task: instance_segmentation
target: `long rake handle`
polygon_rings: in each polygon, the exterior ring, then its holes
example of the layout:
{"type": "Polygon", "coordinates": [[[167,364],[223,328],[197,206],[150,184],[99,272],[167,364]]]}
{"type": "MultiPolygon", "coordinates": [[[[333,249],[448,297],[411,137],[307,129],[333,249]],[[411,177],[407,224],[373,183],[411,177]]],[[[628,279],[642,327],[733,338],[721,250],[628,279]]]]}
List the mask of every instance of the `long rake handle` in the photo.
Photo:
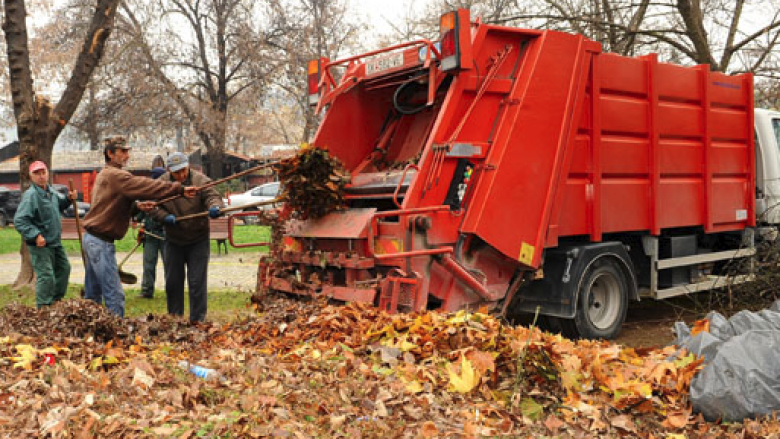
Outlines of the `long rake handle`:
{"type": "MultiPolygon", "coordinates": [[[[248,174],[265,168],[270,167],[278,163],[278,161],[252,167],[251,168],[221,179],[213,181],[196,188],[199,191],[215,186],[222,183],[248,174]]],[[[180,198],[183,195],[179,194],[181,195],[176,195],[165,198],[156,202],[154,206],[158,206],[167,202],[180,198]]]]}
{"type": "MultiPolygon", "coordinates": [[[[83,246],[83,239],[78,207],[77,200],[71,200],[73,205],[74,211],[75,220],[80,247],[80,251],[82,260],[86,268],[86,257],[85,252],[83,246]]],[[[69,178],[69,187],[71,192],[75,190],[73,180],[69,178]]]]}
{"type": "MultiPolygon", "coordinates": [[[[238,206],[221,209],[221,213],[227,213],[241,210],[253,207],[257,207],[267,205],[275,204],[281,202],[281,198],[276,198],[272,200],[261,201],[254,203],[238,206]]],[[[181,221],[191,219],[203,217],[208,215],[208,211],[207,211],[182,216],[176,218],[177,221],[181,221]]]]}

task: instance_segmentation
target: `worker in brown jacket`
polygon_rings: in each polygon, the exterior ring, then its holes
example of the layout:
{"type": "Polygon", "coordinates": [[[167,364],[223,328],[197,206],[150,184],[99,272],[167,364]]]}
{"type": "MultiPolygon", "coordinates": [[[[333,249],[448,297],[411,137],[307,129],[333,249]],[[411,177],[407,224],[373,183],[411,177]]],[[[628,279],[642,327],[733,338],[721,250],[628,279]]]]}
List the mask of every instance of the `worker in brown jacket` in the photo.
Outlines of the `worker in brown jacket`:
{"type": "Polygon", "coordinates": [[[122,168],[127,165],[130,155],[130,147],[123,136],[115,136],[104,140],[104,156],[106,165],[98,175],[93,188],[91,209],[85,217],[84,226],[86,231],[83,244],[86,256],[85,279],[85,298],[101,304],[105,301],[106,307],[115,314],[124,317],[125,299],[117,268],[114,241],[123,238],[128,230],[134,207],[147,212],[154,207],[154,201],[139,201],[182,194],[186,197],[195,197],[197,188],[185,187],[179,182],[165,182],[144,177],[135,176],[122,168]]]}
{"type": "MultiPolygon", "coordinates": [[[[191,322],[200,322],[205,319],[207,311],[207,269],[210,256],[209,219],[202,217],[178,221],[177,218],[186,215],[208,211],[211,219],[221,215],[220,210],[223,204],[220,194],[212,187],[200,191],[196,197],[189,199],[180,198],[163,204],[151,212],[151,217],[164,224],[166,239],[164,253],[165,277],[165,288],[169,313],[175,315],[184,315],[184,291],[185,269],[189,292],[190,318],[191,322]]],[[[208,177],[201,173],[190,169],[187,156],[177,151],[169,156],[167,164],[169,172],[161,177],[161,181],[175,181],[185,185],[202,186],[211,181],[208,177]]]]}

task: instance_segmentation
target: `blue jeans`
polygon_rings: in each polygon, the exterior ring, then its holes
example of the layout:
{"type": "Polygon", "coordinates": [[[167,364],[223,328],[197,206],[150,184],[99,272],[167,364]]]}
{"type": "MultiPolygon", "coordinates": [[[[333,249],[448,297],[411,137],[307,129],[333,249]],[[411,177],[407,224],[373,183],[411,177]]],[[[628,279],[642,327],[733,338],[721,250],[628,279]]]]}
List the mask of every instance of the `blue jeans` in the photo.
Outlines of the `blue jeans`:
{"type": "Polygon", "coordinates": [[[102,240],[87,232],[84,236],[83,243],[86,256],[85,279],[85,298],[102,305],[105,300],[105,305],[110,311],[119,316],[124,318],[125,302],[125,297],[120,280],[116,260],[114,244],[102,240]]]}

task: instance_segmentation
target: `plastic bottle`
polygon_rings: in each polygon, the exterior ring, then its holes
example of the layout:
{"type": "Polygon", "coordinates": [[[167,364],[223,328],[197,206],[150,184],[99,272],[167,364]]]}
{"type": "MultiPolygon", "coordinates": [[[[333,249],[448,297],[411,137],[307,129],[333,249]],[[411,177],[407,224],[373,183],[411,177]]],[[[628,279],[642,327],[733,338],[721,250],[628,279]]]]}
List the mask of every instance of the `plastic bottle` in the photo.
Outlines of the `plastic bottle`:
{"type": "Polygon", "coordinates": [[[208,368],[187,362],[188,361],[181,360],[179,363],[179,367],[192,373],[198,377],[208,381],[218,380],[223,383],[226,381],[225,377],[220,374],[216,370],[208,368]]]}

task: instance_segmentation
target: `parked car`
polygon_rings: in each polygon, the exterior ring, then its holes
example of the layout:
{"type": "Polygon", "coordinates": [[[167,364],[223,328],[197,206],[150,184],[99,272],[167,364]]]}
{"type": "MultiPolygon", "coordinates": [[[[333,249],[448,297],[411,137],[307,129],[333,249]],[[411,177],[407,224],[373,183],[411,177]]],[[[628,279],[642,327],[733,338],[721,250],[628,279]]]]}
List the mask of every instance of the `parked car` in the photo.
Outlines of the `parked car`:
{"type": "MultiPolygon", "coordinates": [[[[91,206],[90,203],[82,202],[77,202],[79,214],[79,218],[83,218],[90,209],[91,206]]],[[[72,204],[63,211],[62,215],[63,217],[72,218],[74,217],[74,209],[72,204]]]]}
{"type": "MultiPolygon", "coordinates": [[[[90,203],[78,201],[79,217],[83,218],[90,209],[90,203]]],[[[60,184],[52,184],[52,188],[59,193],[62,197],[67,197],[69,190],[67,186],[60,184]]],[[[64,217],[71,218],[75,217],[74,214],[74,209],[72,203],[63,211],[62,216],[64,217]]]]}
{"type": "Polygon", "coordinates": [[[0,227],[4,227],[13,222],[13,218],[18,208],[21,198],[21,191],[12,189],[0,185],[0,227]]]}
{"type": "MultiPolygon", "coordinates": [[[[224,200],[226,207],[238,207],[264,201],[270,201],[277,197],[280,193],[280,182],[273,182],[257,186],[243,193],[231,195],[224,200]]],[[[250,207],[239,210],[241,212],[258,211],[259,209],[268,210],[278,207],[275,203],[259,207],[250,207]]],[[[251,224],[255,222],[256,218],[249,216],[243,218],[245,223],[251,224]]]]}

